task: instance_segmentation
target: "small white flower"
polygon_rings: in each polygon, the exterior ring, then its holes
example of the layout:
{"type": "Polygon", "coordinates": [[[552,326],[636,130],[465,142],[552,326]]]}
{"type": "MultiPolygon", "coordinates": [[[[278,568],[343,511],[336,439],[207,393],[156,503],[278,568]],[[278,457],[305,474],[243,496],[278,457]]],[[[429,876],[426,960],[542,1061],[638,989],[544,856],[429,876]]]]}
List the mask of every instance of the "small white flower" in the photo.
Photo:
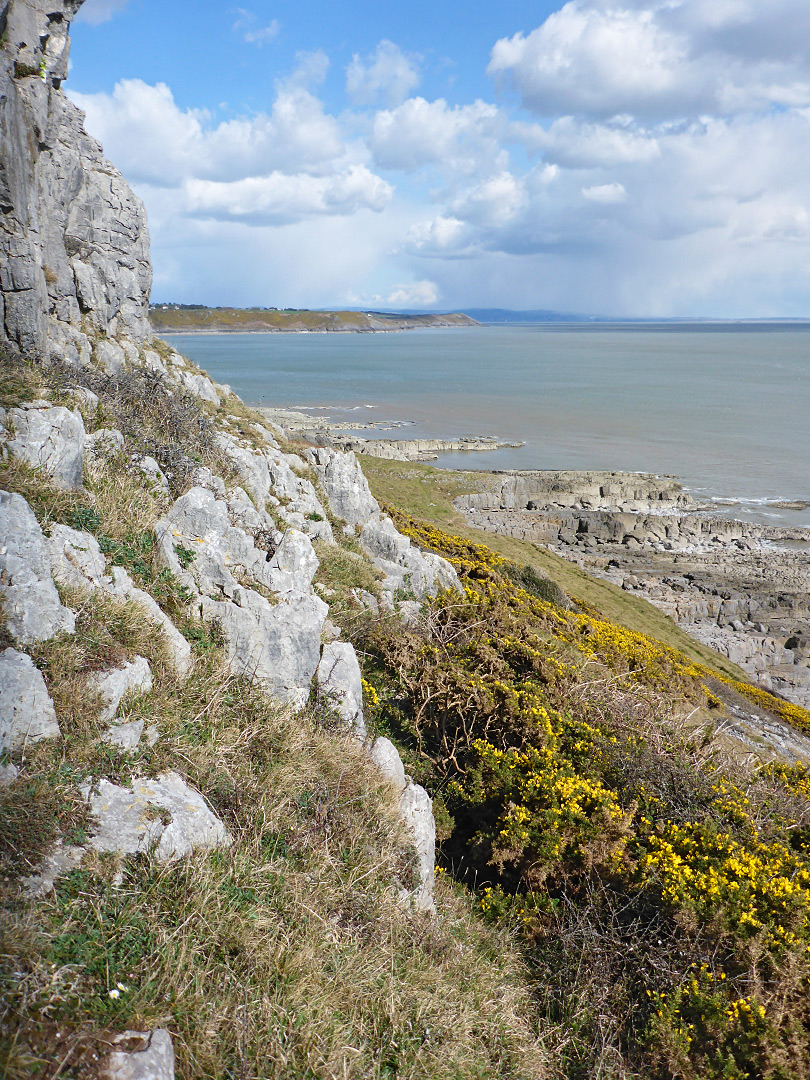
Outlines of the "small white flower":
{"type": "Polygon", "coordinates": [[[117,999],[120,995],[120,990],[116,988],[109,990],[109,997],[113,999],[117,999]]]}
{"type": "Polygon", "coordinates": [[[126,985],[120,982],[117,985],[118,990],[125,992],[129,990],[129,986],[126,985]]]}

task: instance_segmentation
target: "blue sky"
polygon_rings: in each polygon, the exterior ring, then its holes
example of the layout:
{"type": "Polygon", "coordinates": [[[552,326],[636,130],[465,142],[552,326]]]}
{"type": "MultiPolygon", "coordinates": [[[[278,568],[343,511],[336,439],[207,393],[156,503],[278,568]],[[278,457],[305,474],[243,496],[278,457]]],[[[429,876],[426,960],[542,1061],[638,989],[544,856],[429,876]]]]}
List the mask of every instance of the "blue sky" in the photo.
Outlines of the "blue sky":
{"type": "Polygon", "coordinates": [[[155,0],[87,0],[73,27],[72,67],[67,90],[87,114],[87,125],[148,206],[155,272],[154,299],[241,305],[419,307],[497,306],[635,315],[810,316],[810,6],[803,0],[578,0],[567,3],[326,4],[300,0],[237,4],[155,0]]]}

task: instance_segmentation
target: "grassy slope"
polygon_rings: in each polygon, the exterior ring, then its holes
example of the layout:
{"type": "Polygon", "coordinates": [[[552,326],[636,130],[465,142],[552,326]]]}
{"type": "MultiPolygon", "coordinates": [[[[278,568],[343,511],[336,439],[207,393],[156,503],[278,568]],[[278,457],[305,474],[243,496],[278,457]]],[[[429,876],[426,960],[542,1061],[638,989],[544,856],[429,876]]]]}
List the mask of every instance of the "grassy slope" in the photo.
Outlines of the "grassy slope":
{"type": "Polygon", "coordinates": [[[697,642],[649,602],[626,592],[611,583],[592,577],[573,564],[536,544],[481,530],[467,525],[462,514],[454,508],[452,500],[459,494],[476,490],[482,481],[479,473],[437,469],[423,464],[399,462],[364,456],[361,465],[377,498],[414,516],[478,543],[483,543],[511,561],[530,565],[554,581],[568,594],[575,596],[596,608],[609,620],[675,647],[692,659],[732,678],[746,680],[746,676],[737,665],[697,642]]]}
{"type": "MultiPolygon", "coordinates": [[[[150,323],[159,332],[182,332],[188,330],[259,330],[294,331],[298,330],[325,331],[384,329],[389,323],[393,329],[435,325],[436,317],[429,315],[406,316],[375,314],[371,321],[365,312],[351,311],[324,311],[217,308],[186,310],[154,310],[150,312],[150,323]]],[[[443,326],[449,321],[457,321],[459,325],[475,325],[463,316],[448,315],[439,317],[443,326]]]]}

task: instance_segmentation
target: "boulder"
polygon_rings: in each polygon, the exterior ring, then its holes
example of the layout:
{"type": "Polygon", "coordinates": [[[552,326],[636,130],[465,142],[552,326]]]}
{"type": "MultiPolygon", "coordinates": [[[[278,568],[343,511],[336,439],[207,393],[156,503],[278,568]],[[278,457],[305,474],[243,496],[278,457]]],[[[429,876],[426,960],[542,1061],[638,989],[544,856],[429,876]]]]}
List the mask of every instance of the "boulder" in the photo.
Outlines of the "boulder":
{"type": "Polygon", "coordinates": [[[105,374],[112,376],[119,374],[123,368],[126,360],[125,352],[122,347],[112,340],[101,339],[96,342],[93,352],[93,357],[96,363],[105,374]]]}
{"type": "Polygon", "coordinates": [[[34,468],[40,469],[49,476],[55,486],[70,490],[82,489],[83,482],[83,458],[86,435],[81,413],[60,406],[50,407],[45,403],[32,402],[9,410],[0,410],[0,424],[3,429],[1,437],[9,453],[34,468]]]}
{"type": "Polygon", "coordinates": [[[352,526],[363,525],[372,518],[379,516],[379,505],[371,494],[367,481],[353,452],[345,453],[320,448],[313,450],[318,470],[322,478],[323,486],[333,512],[352,526]]]}
{"type": "Polygon", "coordinates": [[[116,428],[101,428],[86,436],[85,443],[84,457],[88,465],[92,465],[97,459],[116,455],[123,452],[125,444],[124,435],[116,428]]]}
{"type": "Polygon", "coordinates": [[[316,677],[320,696],[335,709],[342,719],[360,739],[365,736],[365,726],[363,714],[363,696],[361,672],[355,651],[349,642],[333,641],[324,646],[316,677]]]}
{"type": "Polygon", "coordinates": [[[237,586],[233,601],[215,601],[207,597],[202,597],[201,610],[204,621],[217,623],[225,637],[227,665],[235,672],[253,677],[263,684],[275,696],[298,707],[303,706],[308,698],[311,681],[319,664],[321,633],[328,611],[326,603],[313,594],[290,593],[281,597],[278,603],[273,604],[257,592],[237,586]]]}
{"type": "Polygon", "coordinates": [[[0,491],[0,603],[6,618],[6,626],[13,639],[22,644],[49,639],[61,631],[73,632],[76,627],[73,613],[62,605],[51,575],[51,565],[42,531],[26,500],[17,494],[0,491]]]}
{"type": "Polygon", "coordinates": [[[103,735],[103,741],[109,745],[115,746],[126,752],[131,752],[137,749],[143,734],[145,723],[142,719],[125,723],[113,724],[103,735]]]}
{"type": "Polygon", "coordinates": [[[399,796],[403,793],[408,784],[403,764],[397,749],[389,739],[381,736],[374,741],[369,752],[372,760],[381,771],[386,780],[393,784],[399,796]]]}
{"type": "Polygon", "coordinates": [[[30,657],[12,648],[7,648],[0,655],[0,751],[15,751],[24,749],[28,743],[56,737],[61,734],[54,707],[42,675],[30,657]]]}
{"type": "Polygon", "coordinates": [[[157,1028],[148,1032],[126,1031],[112,1038],[113,1048],[100,1064],[98,1076],[100,1080],[174,1080],[175,1070],[173,1043],[169,1031],[163,1028],[157,1028]]]}
{"type": "Polygon", "coordinates": [[[152,779],[134,779],[130,789],[118,786],[104,779],[100,780],[95,790],[85,787],[83,791],[97,825],[86,846],[97,851],[131,854],[153,850],[158,861],[167,861],[182,857],[198,849],[209,849],[230,846],[232,838],[219,818],[211,811],[200,793],[189,787],[176,772],[169,772],[152,779]]]}
{"type": "Polygon", "coordinates": [[[428,912],[436,911],[433,896],[435,873],[435,823],[432,810],[432,802],[425,789],[410,781],[401,794],[399,802],[399,816],[413,836],[415,850],[418,862],[417,867],[419,885],[406,896],[417,910],[428,912]]]}
{"type": "Polygon", "coordinates": [[[173,375],[178,379],[184,390],[193,396],[216,406],[219,406],[219,396],[212,381],[205,375],[178,368],[173,368],[173,375]]]}
{"type": "Polygon", "coordinates": [[[14,782],[19,774],[18,768],[12,763],[8,763],[0,766],[0,788],[11,786],[14,782]]]}
{"type": "Polygon", "coordinates": [[[106,560],[95,538],[90,533],[74,529],[62,524],[52,524],[50,530],[50,536],[44,543],[49,556],[53,576],[59,584],[76,589],[89,588],[103,588],[106,569],[106,560]]]}
{"type": "Polygon", "coordinates": [[[137,656],[133,661],[125,663],[121,666],[93,675],[89,681],[89,687],[97,693],[103,702],[103,707],[99,717],[102,722],[112,721],[115,717],[122,699],[129,694],[146,692],[152,688],[152,673],[148,661],[143,656],[137,656]]]}
{"type": "Polygon", "coordinates": [[[146,478],[150,489],[157,489],[166,495],[170,495],[170,490],[168,480],[155,459],[149,455],[135,455],[132,460],[134,465],[146,478]]]}

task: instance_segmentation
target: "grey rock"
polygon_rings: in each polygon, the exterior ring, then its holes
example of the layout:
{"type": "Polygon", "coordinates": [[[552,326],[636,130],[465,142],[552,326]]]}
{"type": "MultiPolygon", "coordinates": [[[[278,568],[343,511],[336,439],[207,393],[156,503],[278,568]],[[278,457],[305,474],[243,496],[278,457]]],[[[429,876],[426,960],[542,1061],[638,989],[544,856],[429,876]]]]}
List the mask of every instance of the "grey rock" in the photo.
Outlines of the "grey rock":
{"type": "Polygon", "coordinates": [[[346,532],[352,536],[356,528],[360,528],[360,544],[386,576],[384,587],[391,591],[407,588],[421,601],[445,588],[461,589],[456,574],[449,562],[436,555],[422,552],[406,537],[399,533],[390,519],[382,515],[353,452],[345,453],[323,448],[311,448],[308,455],[320,477],[332,511],[347,522],[346,532]]]}
{"type": "Polygon", "coordinates": [[[86,845],[93,850],[131,854],[153,850],[158,861],[167,861],[182,857],[198,849],[209,849],[230,846],[232,839],[222,822],[209,808],[200,793],[189,787],[176,772],[168,772],[154,779],[137,779],[132,781],[131,789],[118,786],[104,779],[99,781],[96,789],[84,788],[92,816],[97,820],[97,826],[86,845]]]}
{"type": "Polygon", "coordinates": [[[19,774],[18,768],[12,763],[0,765],[0,788],[11,786],[14,782],[19,774]]]}
{"type": "Polygon", "coordinates": [[[125,663],[119,667],[95,674],[89,681],[89,686],[101,699],[104,704],[99,716],[100,722],[109,722],[115,718],[121,702],[126,695],[146,692],[151,689],[153,684],[151,668],[145,657],[137,656],[133,661],[125,663]]]}
{"type": "Polygon", "coordinates": [[[85,441],[85,462],[90,465],[99,459],[111,457],[123,452],[125,444],[124,436],[119,430],[112,428],[101,428],[91,434],[87,435],[85,441]]]}
{"type": "Polygon", "coordinates": [[[144,731],[145,721],[139,720],[112,725],[103,736],[103,742],[115,746],[126,752],[130,752],[136,750],[144,731]]]}
{"type": "Polygon", "coordinates": [[[389,739],[381,736],[374,741],[369,751],[371,759],[378,767],[386,779],[395,786],[398,796],[404,792],[408,784],[403,764],[397,749],[389,739]]]}
{"type": "Polygon", "coordinates": [[[113,341],[102,339],[96,342],[93,355],[96,363],[107,375],[113,376],[119,374],[123,368],[126,361],[126,356],[122,347],[113,341]]]}
{"type": "Polygon", "coordinates": [[[457,577],[451,565],[439,556],[421,552],[409,539],[398,532],[390,519],[384,517],[370,520],[360,532],[360,543],[376,564],[386,575],[384,586],[390,590],[409,589],[419,600],[434,595],[442,588],[460,589],[457,577]]]}
{"type": "Polygon", "coordinates": [[[159,1028],[147,1032],[127,1031],[113,1038],[114,1047],[100,1065],[99,1080],[175,1080],[175,1063],[172,1039],[167,1029],[159,1028]]]}
{"type": "Polygon", "coordinates": [[[106,560],[95,538],[88,532],[76,530],[61,524],[53,524],[50,537],[46,539],[45,545],[50,561],[53,576],[58,583],[71,588],[101,588],[106,570],[106,560]]]}
{"type": "Polygon", "coordinates": [[[324,488],[333,512],[351,525],[364,525],[372,518],[379,516],[379,505],[371,494],[367,481],[360,468],[354,453],[343,453],[326,450],[315,450],[324,488]]]}
{"type": "Polygon", "coordinates": [[[34,898],[43,895],[50,891],[58,878],[70,872],[80,864],[86,849],[81,846],[71,845],[65,846],[60,841],[44,859],[35,873],[22,879],[21,883],[23,895],[34,898]]]}
{"type": "Polygon", "coordinates": [[[81,489],[83,482],[83,456],[86,437],[83,419],[78,411],[71,411],[61,406],[49,407],[40,403],[29,403],[20,407],[0,412],[0,422],[4,428],[1,437],[10,454],[34,468],[40,469],[50,477],[55,486],[70,490],[81,489]]]}
{"type": "Polygon", "coordinates": [[[419,885],[406,896],[417,910],[428,912],[436,911],[433,897],[435,873],[435,823],[432,811],[432,803],[425,789],[411,781],[400,796],[399,813],[402,821],[412,834],[418,863],[419,885]]]}
{"type": "Polygon", "coordinates": [[[169,484],[165,475],[161,469],[157,461],[150,455],[135,455],[132,460],[135,467],[144,474],[151,489],[157,489],[167,496],[170,492],[169,484]]]}
{"type": "Polygon", "coordinates": [[[270,587],[279,592],[307,592],[318,568],[318,560],[309,537],[298,531],[291,529],[285,533],[281,542],[270,560],[270,579],[272,583],[270,587]]]}
{"type": "Polygon", "coordinates": [[[73,632],[75,628],[74,614],[62,605],[51,575],[51,565],[42,531],[26,500],[20,495],[0,491],[0,599],[0,604],[4,612],[8,631],[17,642],[24,644],[49,639],[61,631],[73,632]]]}
{"type": "Polygon", "coordinates": [[[213,473],[211,469],[203,466],[198,466],[193,471],[191,477],[193,486],[206,488],[212,492],[219,498],[225,498],[226,494],[226,487],[224,482],[221,477],[213,473]]]}
{"type": "MultiPolygon", "coordinates": [[[[69,25],[79,5],[75,0],[8,0],[3,4],[4,44],[0,57],[0,199],[4,211],[0,228],[0,287],[2,294],[0,340],[28,355],[60,357],[81,364],[91,361],[90,337],[106,336],[120,344],[150,340],[148,301],[151,280],[145,212],[118,172],[103,157],[98,143],[84,132],[82,112],[60,90],[67,73],[69,25]]],[[[106,349],[99,358],[105,365],[113,362],[114,350],[106,349]]]]}
{"type": "Polygon", "coordinates": [[[204,621],[218,623],[224,635],[226,644],[226,659],[231,670],[255,678],[275,696],[298,707],[306,703],[311,682],[320,661],[321,632],[328,612],[327,604],[315,595],[299,593],[285,594],[275,605],[253,590],[237,587],[233,601],[215,601],[207,597],[202,597],[201,610],[204,621]]]}
{"type": "Polygon", "coordinates": [[[347,642],[333,641],[324,646],[320,662],[317,669],[316,676],[320,697],[336,710],[343,721],[362,739],[365,735],[365,726],[363,712],[363,692],[360,666],[353,646],[347,642]]]}
{"type": "Polygon", "coordinates": [[[0,751],[23,750],[28,743],[56,737],[61,734],[54,707],[41,672],[36,667],[30,657],[12,648],[7,648],[0,655],[0,751]]]}
{"type": "Polygon", "coordinates": [[[204,375],[186,370],[175,370],[175,375],[183,389],[193,396],[217,406],[219,405],[219,396],[211,379],[204,375]]]}
{"type": "Polygon", "coordinates": [[[82,386],[77,386],[69,388],[69,392],[79,404],[79,408],[85,420],[94,414],[98,408],[99,404],[99,397],[90,390],[82,386]]]}
{"type": "Polygon", "coordinates": [[[402,623],[406,626],[412,626],[417,625],[421,611],[421,605],[415,601],[401,601],[399,605],[399,613],[402,623]]]}

